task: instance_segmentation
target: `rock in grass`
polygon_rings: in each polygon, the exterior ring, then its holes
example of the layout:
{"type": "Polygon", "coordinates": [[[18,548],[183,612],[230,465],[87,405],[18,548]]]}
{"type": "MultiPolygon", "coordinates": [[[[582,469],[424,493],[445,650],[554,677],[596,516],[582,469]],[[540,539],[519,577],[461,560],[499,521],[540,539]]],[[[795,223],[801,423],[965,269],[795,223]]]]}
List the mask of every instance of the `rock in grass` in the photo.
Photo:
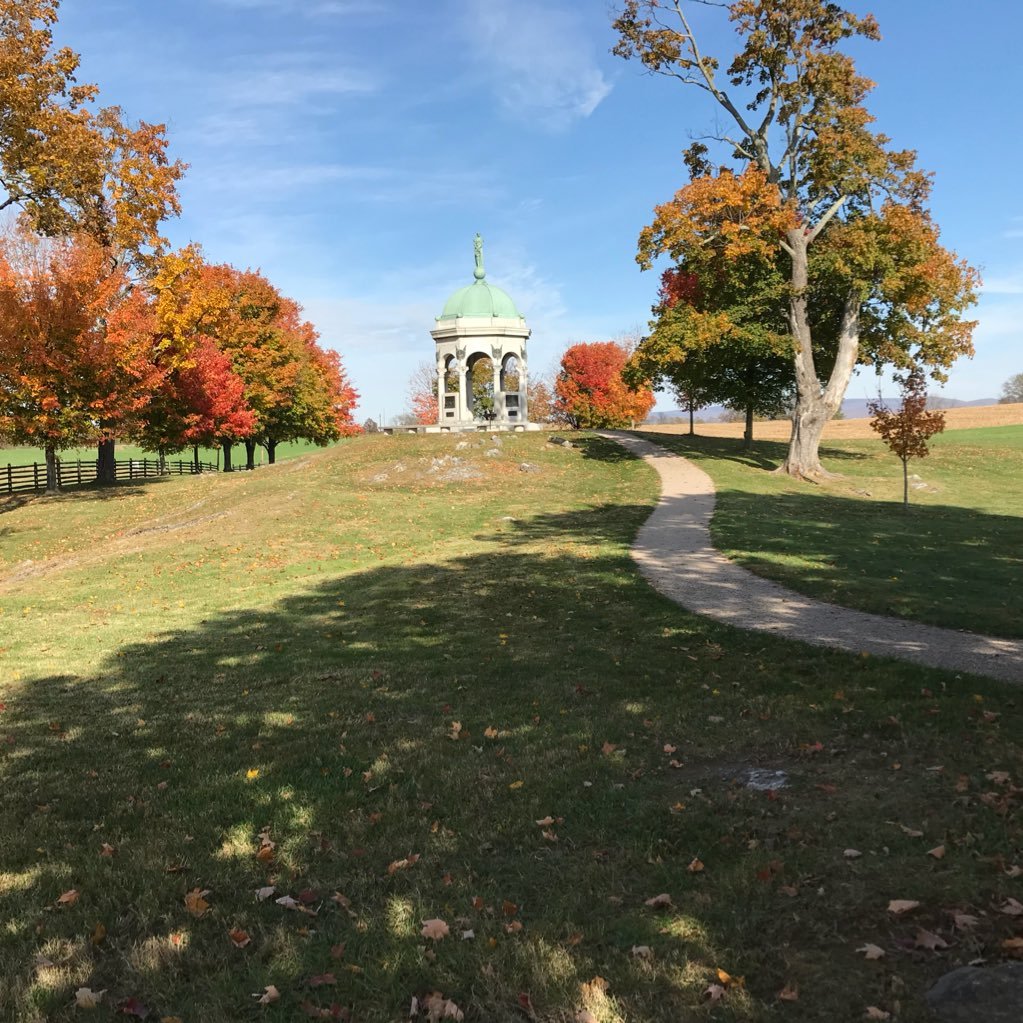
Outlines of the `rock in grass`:
{"type": "Polygon", "coordinates": [[[941,1023],[1019,1023],[1023,1016],[1023,963],[1009,963],[990,968],[962,967],[942,976],[926,994],[927,1004],[941,1023]]]}
{"type": "Polygon", "coordinates": [[[519,465],[520,471],[528,473],[534,473],[542,471],[541,467],[533,463],[524,462],[519,465]]]}

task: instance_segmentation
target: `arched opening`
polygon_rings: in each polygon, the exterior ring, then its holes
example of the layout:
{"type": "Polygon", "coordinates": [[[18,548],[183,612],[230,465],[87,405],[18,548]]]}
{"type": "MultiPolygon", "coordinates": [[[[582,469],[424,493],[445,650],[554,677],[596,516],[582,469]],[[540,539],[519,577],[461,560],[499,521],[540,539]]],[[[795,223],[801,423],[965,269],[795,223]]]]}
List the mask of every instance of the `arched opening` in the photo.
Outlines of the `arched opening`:
{"type": "Polygon", "coordinates": [[[467,359],[466,371],[467,404],[474,419],[481,421],[492,421],[495,417],[494,368],[491,358],[483,353],[475,353],[467,359]]]}
{"type": "Polygon", "coordinates": [[[501,362],[500,383],[501,393],[500,402],[504,418],[510,421],[522,421],[523,415],[520,399],[520,390],[522,374],[524,367],[522,361],[516,353],[508,353],[501,362]]]}
{"type": "Polygon", "coordinates": [[[459,385],[457,361],[454,355],[447,355],[443,362],[443,399],[441,411],[441,422],[448,420],[454,420],[458,419],[457,396],[459,385]]]}

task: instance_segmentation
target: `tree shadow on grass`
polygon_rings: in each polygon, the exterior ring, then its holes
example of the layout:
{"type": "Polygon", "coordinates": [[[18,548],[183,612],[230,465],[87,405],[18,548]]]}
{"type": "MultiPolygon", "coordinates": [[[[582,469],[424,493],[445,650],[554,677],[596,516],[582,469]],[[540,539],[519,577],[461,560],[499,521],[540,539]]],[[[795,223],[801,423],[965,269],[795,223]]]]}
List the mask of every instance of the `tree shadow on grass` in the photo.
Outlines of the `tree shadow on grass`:
{"type": "Polygon", "coordinates": [[[716,544],[742,564],[805,593],[848,606],[944,626],[1008,637],[1023,637],[1023,517],[991,514],[952,505],[911,505],[907,514],[900,503],[853,499],[814,492],[756,493],[726,489],[719,491],[711,530],[716,544]]]}
{"type": "Polygon", "coordinates": [[[105,484],[93,483],[65,487],[56,494],[48,494],[44,492],[20,493],[11,495],[0,494],[0,514],[4,514],[35,503],[44,502],[50,503],[54,502],[67,503],[89,501],[106,501],[122,499],[133,495],[144,489],[180,478],[189,478],[170,475],[132,480],[120,480],[114,483],[105,484]]]}
{"type": "MultiPolygon", "coordinates": [[[[709,458],[733,461],[750,467],[771,471],[781,466],[787,454],[789,444],[782,442],[755,440],[753,450],[747,450],[742,445],[742,441],[737,439],[681,434],[661,434],[644,431],[637,436],[663,446],[674,453],[698,459],[709,458]]],[[[868,457],[864,452],[831,446],[824,444],[819,451],[823,463],[862,460],[868,457]]]]}
{"type": "Polygon", "coordinates": [[[141,999],[156,1016],[242,1021],[253,1018],[252,994],[273,983],[283,994],[276,1011],[297,1016],[302,1002],[352,1006],[359,1021],[396,1019],[414,994],[440,989],[482,1020],[520,1020],[522,992],[545,1020],[572,1018],[580,1004],[580,984],[603,975],[631,1017],[650,1020],[685,1019],[700,1011],[706,979],[756,933],[757,972],[722,1018],[765,1019],[781,984],[804,954],[793,942],[795,923],[756,876],[742,824],[734,838],[721,817],[739,808],[795,858],[802,839],[785,838],[786,808],[719,781],[691,798],[666,763],[665,742],[684,742],[686,758],[790,756],[797,741],[789,724],[769,725],[814,693],[863,688],[864,703],[941,676],[736,632],[681,612],[649,589],[636,574],[624,548],[649,508],[631,505],[529,519],[492,534],[493,550],[437,564],[390,565],[330,579],[264,608],[229,609],[186,629],[140,637],[105,656],[91,677],[35,677],[12,689],[3,717],[3,819],[20,823],[0,839],[5,874],[0,875],[0,1016],[26,1021],[75,1019],[69,993],[81,985],[141,999]],[[730,897],[713,899],[683,865],[712,848],[714,879],[730,897]],[[421,921],[445,918],[453,933],[426,953],[421,921]],[[210,909],[199,919],[186,912],[184,895],[208,889],[210,909]],[[643,902],[660,891],[675,892],[675,909],[657,914],[643,902]],[[308,898],[315,917],[276,904],[283,895],[308,898]],[[266,863],[256,857],[263,828],[274,847],[266,863]],[[226,933],[242,928],[252,941],[238,950],[226,933]],[[73,888],[78,902],[54,909],[56,896],[73,888]],[[272,898],[259,903],[252,893],[264,884],[277,886],[272,898]],[[729,722],[726,732],[699,726],[708,716],[729,722]],[[104,941],[88,939],[98,922],[107,929],[104,941]],[[55,965],[32,967],[37,954],[55,965]]]}

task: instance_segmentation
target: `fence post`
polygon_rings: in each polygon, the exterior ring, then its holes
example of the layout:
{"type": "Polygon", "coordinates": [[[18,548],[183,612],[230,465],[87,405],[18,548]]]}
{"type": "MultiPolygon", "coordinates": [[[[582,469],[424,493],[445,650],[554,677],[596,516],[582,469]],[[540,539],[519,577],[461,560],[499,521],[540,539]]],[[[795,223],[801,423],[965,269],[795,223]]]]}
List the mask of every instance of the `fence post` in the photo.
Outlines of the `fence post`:
{"type": "Polygon", "coordinates": [[[7,467],[7,479],[8,493],[13,493],[13,478],[12,467],[10,462],[7,467]]]}
{"type": "Polygon", "coordinates": [[[77,482],[80,486],[82,482],[81,469],[81,462],[80,458],[77,462],[77,482]]]}
{"type": "Polygon", "coordinates": [[[38,479],[38,463],[33,463],[33,490],[39,490],[38,479]]]}

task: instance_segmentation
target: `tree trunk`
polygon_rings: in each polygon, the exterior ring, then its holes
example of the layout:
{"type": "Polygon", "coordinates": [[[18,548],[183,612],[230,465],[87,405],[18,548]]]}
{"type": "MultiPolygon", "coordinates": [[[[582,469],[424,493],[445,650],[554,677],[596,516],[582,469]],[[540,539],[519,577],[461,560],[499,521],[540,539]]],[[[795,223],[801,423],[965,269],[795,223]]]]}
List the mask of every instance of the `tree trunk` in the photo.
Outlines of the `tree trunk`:
{"type": "Polygon", "coordinates": [[[694,421],[694,401],[690,399],[688,408],[689,416],[689,436],[695,436],[694,421]]]}
{"type": "Polygon", "coordinates": [[[908,494],[908,459],[904,458],[902,459],[904,474],[904,510],[908,512],[909,507],[908,494]]]}
{"type": "Polygon", "coordinates": [[[223,472],[232,472],[231,454],[232,443],[226,440],[222,440],[221,445],[223,456],[223,472]]]}
{"type": "Polygon", "coordinates": [[[744,434],[744,442],[743,446],[746,451],[751,450],[753,446],[753,435],[754,411],[752,406],[747,406],[746,410],[744,434]]]}
{"type": "Polygon", "coordinates": [[[158,449],[158,456],[159,472],[161,475],[166,474],[166,450],[163,446],[158,449]]]}
{"type": "Polygon", "coordinates": [[[257,443],[254,439],[245,439],[244,444],[246,452],[246,466],[247,470],[254,470],[255,466],[255,454],[257,443]]]}
{"type": "Polygon", "coordinates": [[[116,483],[115,442],[112,436],[99,441],[97,455],[97,482],[107,484],[116,483]]]}
{"type": "Polygon", "coordinates": [[[57,460],[57,455],[55,447],[48,444],[45,448],[46,472],[46,494],[56,494],[60,492],[60,487],[57,460]]]}
{"type": "Polygon", "coordinates": [[[275,464],[276,448],[278,443],[276,440],[268,439],[265,444],[265,447],[267,452],[268,464],[272,465],[275,464]]]}
{"type": "Polygon", "coordinates": [[[824,427],[840,406],[849,383],[858,356],[860,296],[856,291],[847,296],[843,313],[834,368],[824,389],[817,375],[812,349],[812,337],[808,313],[808,246],[804,228],[798,228],[786,234],[792,262],[791,293],[789,304],[789,324],[792,337],[796,390],[796,396],[788,454],[779,471],[811,481],[831,476],[820,463],[819,448],[824,427]]]}
{"type": "Polygon", "coordinates": [[[200,472],[199,446],[196,443],[193,447],[193,464],[195,472],[200,472]]]}

